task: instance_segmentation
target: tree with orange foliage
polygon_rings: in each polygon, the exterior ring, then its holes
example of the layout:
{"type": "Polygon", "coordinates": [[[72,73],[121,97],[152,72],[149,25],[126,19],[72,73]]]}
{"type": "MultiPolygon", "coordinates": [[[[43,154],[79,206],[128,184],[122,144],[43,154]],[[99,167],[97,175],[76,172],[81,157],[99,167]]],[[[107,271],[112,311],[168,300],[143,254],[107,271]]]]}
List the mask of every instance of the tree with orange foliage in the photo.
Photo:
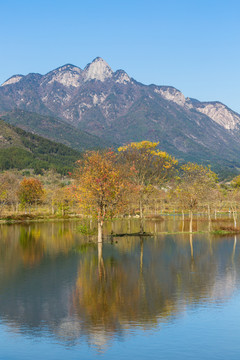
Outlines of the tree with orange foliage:
{"type": "Polygon", "coordinates": [[[108,218],[112,218],[116,214],[120,213],[124,206],[125,202],[124,194],[129,187],[127,182],[126,175],[121,166],[117,162],[117,156],[113,151],[109,150],[104,152],[92,151],[85,153],[83,160],[77,161],[78,169],[76,176],[77,178],[77,190],[76,192],[79,204],[83,212],[96,217],[98,224],[98,242],[102,242],[102,232],[104,220],[108,218]]]}
{"type": "Polygon", "coordinates": [[[31,206],[32,205],[41,203],[43,199],[44,191],[42,183],[37,179],[35,178],[24,178],[21,182],[19,188],[18,195],[21,205],[25,207],[25,212],[26,210],[26,206],[29,206],[29,210],[31,206]]]}

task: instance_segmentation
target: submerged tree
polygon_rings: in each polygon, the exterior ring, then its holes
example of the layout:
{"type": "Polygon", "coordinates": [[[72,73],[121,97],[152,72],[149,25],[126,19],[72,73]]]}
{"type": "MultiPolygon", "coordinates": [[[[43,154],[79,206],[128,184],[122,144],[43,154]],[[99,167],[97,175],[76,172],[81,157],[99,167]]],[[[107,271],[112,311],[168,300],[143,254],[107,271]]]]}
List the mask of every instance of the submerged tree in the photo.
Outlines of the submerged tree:
{"type": "Polygon", "coordinates": [[[176,193],[177,199],[180,204],[182,208],[188,210],[190,213],[190,219],[189,232],[192,232],[193,211],[199,208],[200,205],[206,204],[211,196],[213,190],[216,186],[217,175],[207,167],[193,163],[189,162],[181,167],[182,172],[179,178],[179,182],[176,188],[176,193]]]}
{"type": "Polygon", "coordinates": [[[138,197],[140,217],[140,231],[144,232],[143,223],[145,206],[154,189],[160,189],[170,177],[178,163],[176,159],[165,152],[157,149],[159,142],[141,141],[143,142],[135,142],[119,148],[118,150],[122,155],[123,160],[129,164],[134,169],[132,182],[138,187],[138,197]]]}
{"type": "Polygon", "coordinates": [[[29,208],[34,204],[38,204],[42,202],[44,194],[44,190],[41,181],[35,178],[24,178],[20,184],[18,194],[21,205],[25,207],[25,210],[27,205],[29,208]]]}
{"type": "Polygon", "coordinates": [[[95,151],[87,152],[84,156],[83,160],[78,160],[78,170],[76,175],[77,185],[76,194],[82,211],[86,214],[96,217],[98,224],[98,242],[102,242],[102,235],[103,223],[107,218],[111,218],[122,210],[125,204],[126,199],[125,194],[129,187],[126,178],[126,174],[118,163],[116,155],[112,150],[103,152],[95,151]]]}
{"type": "Polygon", "coordinates": [[[18,202],[18,198],[19,178],[15,172],[7,171],[6,171],[0,174],[0,212],[1,214],[1,209],[8,205],[9,206],[10,205],[13,207],[17,207],[18,202]]]}

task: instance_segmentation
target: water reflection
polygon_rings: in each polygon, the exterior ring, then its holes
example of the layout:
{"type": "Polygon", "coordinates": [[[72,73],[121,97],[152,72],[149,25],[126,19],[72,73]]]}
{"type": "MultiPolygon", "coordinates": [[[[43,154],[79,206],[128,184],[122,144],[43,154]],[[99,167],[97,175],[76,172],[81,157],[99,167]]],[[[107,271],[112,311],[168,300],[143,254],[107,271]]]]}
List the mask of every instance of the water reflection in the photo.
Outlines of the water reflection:
{"type": "MultiPolygon", "coordinates": [[[[239,249],[237,237],[213,238],[204,234],[157,235],[151,238],[125,237],[113,243],[95,244],[86,242],[86,238],[76,232],[76,223],[60,223],[58,224],[39,224],[24,226],[1,226],[0,255],[0,319],[14,332],[19,332],[33,336],[51,336],[66,344],[73,345],[81,341],[85,341],[101,350],[105,349],[115,337],[125,337],[136,329],[159,329],[162,323],[172,323],[178,317],[182,316],[187,310],[216,303],[224,303],[239,286],[239,249]]],[[[117,225],[123,229],[131,227],[133,232],[136,224],[127,222],[117,225]]],[[[151,225],[155,228],[164,226],[160,222],[151,225]]],[[[173,225],[182,230],[182,222],[173,225]]]]}

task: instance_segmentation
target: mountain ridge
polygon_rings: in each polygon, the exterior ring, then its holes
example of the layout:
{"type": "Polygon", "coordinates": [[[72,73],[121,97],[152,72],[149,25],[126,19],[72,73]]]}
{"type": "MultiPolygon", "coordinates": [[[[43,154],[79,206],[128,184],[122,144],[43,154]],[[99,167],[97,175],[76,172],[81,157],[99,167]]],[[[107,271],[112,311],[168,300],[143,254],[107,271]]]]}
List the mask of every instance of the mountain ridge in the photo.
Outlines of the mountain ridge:
{"type": "MultiPolygon", "coordinates": [[[[216,106],[221,106],[226,113],[234,114],[237,120],[235,123],[239,128],[240,120],[240,116],[237,112],[232,110],[220,101],[200,101],[196,99],[189,98],[185,98],[181,91],[172,86],[163,85],[163,86],[154,84],[146,85],[131,78],[128,75],[124,70],[120,69],[113,72],[109,65],[100,57],[96,57],[93,61],[85,66],[83,70],[78,66],[71,64],[66,64],[48,72],[44,75],[37,73],[30,73],[26,75],[17,74],[12,76],[3,83],[0,88],[7,86],[16,84],[31,77],[35,80],[42,80],[40,85],[49,84],[56,82],[67,87],[80,87],[83,82],[94,80],[103,82],[108,79],[114,77],[116,82],[125,83],[131,82],[142,87],[154,88],[154,91],[166,99],[174,102],[180,105],[185,105],[189,107],[194,107],[200,112],[207,106],[212,106],[216,108],[216,106]],[[64,81],[64,77],[60,77],[55,74],[68,75],[68,79],[64,81]],[[87,74],[90,68],[94,68],[91,74],[87,74]],[[74,77],[74,72],[79,78],[74,77]],[[197,109],[196,107],[196,103],[200,106],[197,109]],[[104,78],[104,71],[106,71],[106,75],[104,78]]],[[[218,120],[217,116],[211,115],[209,111],[204,113],[217,122],[218,120]]],[[[233,126],[229,126],[221,122],[219,123],[227,129],[235,128],[233,126]]],[[[49,115],[51,115],[51,111],[49,108],[49,115]]]]}
{"type": "Polygon", "coordinates": [[[61,120],[54,117],[41,115],[32,112],[28,112],[20,109],[15,109],[11,111],[6,112],[0,115],[0,120],[4,120],[5,122],[14,126],[17,126],[26,131],[43,137],[53,141],[61,143],[67,146],[79,151],[99,149],[107,146],[110,144],[105,142],[101,139],[94,135],[88,133],[84,131],[76,129],[69,124],[61,120]]]}
{"type": "Polygon", "coordinates": [[[9,79],[0,86],[0,113],[11,111],[15,108],[36,113],[45,116],[57,118],[75,128],[99,137],[107,142],[119,144],[132,141],[149,140],[159,141],[162,149],[182,158],[208,163],[212,161],[219,163],[227,162],[236,169],[240,168],[240,115],[219,101],[204,102],[184,96],[181,91],[171,86],[152,85],[145,85],[132,78],[123,70],[113,71],[107,63],[101,58],[97,57],[83,69],[71,64],[66,64],[43,75],[39,74],[29,74],[15,79],[13,83],[9,83],[9,79]]]}

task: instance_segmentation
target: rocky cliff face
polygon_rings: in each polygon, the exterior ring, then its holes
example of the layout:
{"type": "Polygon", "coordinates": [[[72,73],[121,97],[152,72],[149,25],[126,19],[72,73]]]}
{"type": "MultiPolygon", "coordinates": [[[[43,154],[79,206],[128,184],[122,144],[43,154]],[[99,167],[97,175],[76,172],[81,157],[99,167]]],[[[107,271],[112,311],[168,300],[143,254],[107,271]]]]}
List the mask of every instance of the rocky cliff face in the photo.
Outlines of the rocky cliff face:
{"type": "Polygon", "coordinates": [[[107,63],[101,58],[96,58],[83,69],[73,65],[67,64],[52,71],[45,75],[36,74],[20,75],[15,75],[3,83],[0,88],[0,112],[5,112],[16,108],[59,118],[75,127],[117,143],[147,139],[160,141],[162,148],[186,159],[191,158],[202,158],[206,160],[223,158],[231,161],[237,158],[240,150],[239,139],[240,115],[234,112],[225,105],[218,102],[202,102],[185,97],[180,91],[170,86],[144,85],[129,77],[127,73],[122,70],[113,71],[107,63]]]}
{"type": "Polygon", "coordinates": [[[234,131],[234,130],[238,131],[239,130],[240,120],[240,115],[233,111],[223,104],[219,102],[213,102],[211,103],[200,103],[199,106],[195,106],[196,110],[205,114],[217,123],[226,129],[234,131]]]}
{"type": "Polygon", "coordinates": [[[91,63],[86,66],[83,70],[76,66],[68,64],[54,70],[45,75],[36,74],[20,75],[14,75],[0,86],[1,110],[10,110],[16,107],[27,110],[40,112],[41,114],[56,115],[80,127],[86,116],[88,118],[94,115],[87,116],[87,112],[94,113],[97,119],[105,120],[104,122],[111,123],[114,119],[127,113],[133,103],[143,95],[152,98],[154,92],[154,98],[159,101],[167,100],[170,108],[172,103],[176,104],[184,109],[192,109],[198,112],[206,115],[216,123],[228,130],[238,130],[240,122],[240,115],[234,112],[226,106],[218,102],[201,102],[187,98],[178,90],[172,87],[162,86],[146,86],[137,82],[129,77],[123,70],[113,72],[109,65],[102,59],[98,57],[91,63]]]}

